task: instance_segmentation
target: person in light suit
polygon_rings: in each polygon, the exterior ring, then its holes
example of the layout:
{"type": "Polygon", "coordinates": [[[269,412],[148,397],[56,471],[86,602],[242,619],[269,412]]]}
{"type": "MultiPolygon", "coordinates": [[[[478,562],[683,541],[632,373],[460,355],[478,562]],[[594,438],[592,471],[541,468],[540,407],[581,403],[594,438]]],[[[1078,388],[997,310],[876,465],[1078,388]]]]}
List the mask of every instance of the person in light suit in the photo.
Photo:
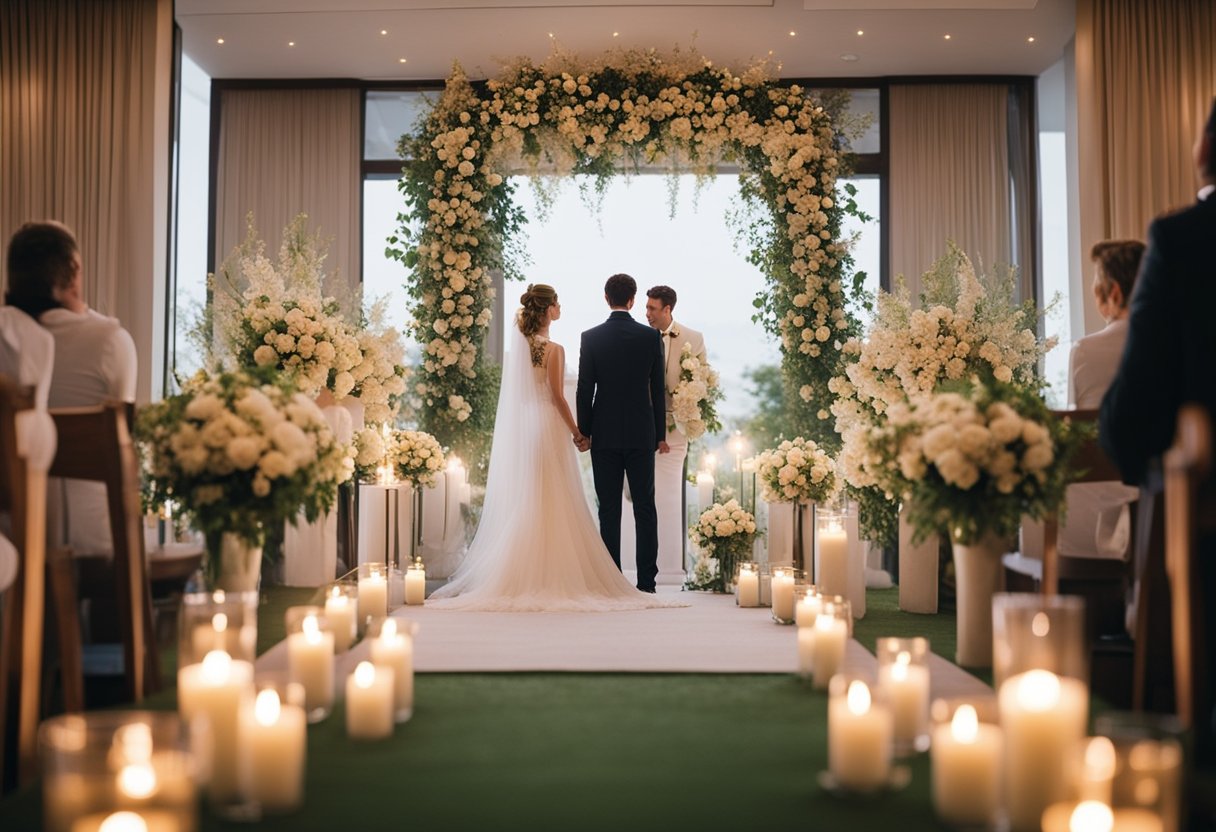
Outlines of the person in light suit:
{"type": "Polygon", "coordinates": [[[693,356],[704,362],[707,356],[702,333],[673,320],[673,311],[677,301],[676,290],[661,284],[647,291],[646,316],[649,325],[661,333],[664,352],[665,380],[665,400],[668,453],[656,456],[655,473],[656,506],[659,526],[659,583],[680,585],[684,582],[684,554],[686,531],[683,497],[685,476],[684,466],[689,441],[675,425],[672,413],[672,393],[680,382],[682,354],[687,346],[693,356]]]}

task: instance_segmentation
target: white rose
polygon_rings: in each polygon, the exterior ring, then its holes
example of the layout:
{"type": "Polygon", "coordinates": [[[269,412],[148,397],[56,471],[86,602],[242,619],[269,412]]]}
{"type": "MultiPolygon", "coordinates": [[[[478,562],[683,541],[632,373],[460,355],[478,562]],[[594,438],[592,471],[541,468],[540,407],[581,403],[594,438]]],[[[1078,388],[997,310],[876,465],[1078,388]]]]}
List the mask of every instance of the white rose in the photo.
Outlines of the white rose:
{"type": "Polygon", "coordinates": [[[227,456],[238,470],[248,470],[256,464],[261,452],[259,440],[249,437],[239,437],[230,441],[226,449],[227,456]]]}
{"type": "Polygon", "coordinates": [[[278,355],[274,348],[268,345],[264,344],[255,349],[253,357],[255,364],[260,367],[269,366],[278,363],[278,355]]]}
{"type": "Polygon", "coordinates": [[[209,393],[203,393],[193,398],[186,407],[184,413],[187,418],[200,421],[205,421],[210,419],[221,411],[224,406],[223,402],[219,397],[209,393]]]}
{"type": "Polygon", "coordinates": [[[1041,442],[1030,446],[1024,453],[1022,457],[1022,465],[1024,469],[1032,473],[1044,470],[1054,459],[1053,448],[1049,442],[1041,442]]]}

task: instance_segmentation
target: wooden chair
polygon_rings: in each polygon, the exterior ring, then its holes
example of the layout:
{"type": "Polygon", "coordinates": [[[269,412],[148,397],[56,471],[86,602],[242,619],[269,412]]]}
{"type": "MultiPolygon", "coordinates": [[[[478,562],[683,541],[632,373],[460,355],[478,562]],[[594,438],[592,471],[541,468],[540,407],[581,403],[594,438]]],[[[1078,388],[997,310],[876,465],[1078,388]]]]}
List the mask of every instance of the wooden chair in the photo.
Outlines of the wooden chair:
{"type": "MultiPolygon", "coordinates": [[[[113,402],[92,407],[51,410],[59,436],[58,450],[50,472],[52,476],[105,483],[113,546],[113,564],[116,610],[123,647],[125,694],[134,703],[161,687],[160,670],[153,625],[151,595],[143,541],[139,464],[130,429],[134,409],[129,403],[113,402]]],[[[72,632],[79,638],[79,627],[72,632]]],[[[76,673],[73,667],[64,671],[76,673]]]]}
{"type": "Polygon", "coordinates": [[[20,555],[16,581],[6,595],[0,634],[0,745],[0,782],[7,782],[3,769],[10,744],[15,746],[15,781],[20,784],[30,782],[36,771],[45,598],[47,460],[32,459],[20,433],[31,428],[29,420],[36,415],[33,388],[21,388],[0,375],[0,506],[11,514],[12,539],[20,555]],[[16,696],[15,744],[4,736],[9,722],[9,695],[15,678],[16,696]]]}

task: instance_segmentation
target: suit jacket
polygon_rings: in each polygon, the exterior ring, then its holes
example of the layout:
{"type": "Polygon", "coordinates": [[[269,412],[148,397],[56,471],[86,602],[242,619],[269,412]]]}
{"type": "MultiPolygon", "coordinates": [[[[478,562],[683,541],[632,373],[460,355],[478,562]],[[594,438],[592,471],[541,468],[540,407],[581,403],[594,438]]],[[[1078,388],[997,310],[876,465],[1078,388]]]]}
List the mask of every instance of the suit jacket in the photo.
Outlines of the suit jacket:
{"type": "Polygon", "coordinates": [[[614,311],[606,322],[582,333],[576,396],[577,419],[580,432],[592,439],[593,447],[600,449],[656,449],[658,442],[666,439],[664,400],[663,354],[659,332],[632,319],[627,311],[614,311]]]}
{"type": "Polygon", "coordinates": [[[665,398],[665,411],[672,412],[672,393],[680,380],[681,368],[680,364],[682,352],[686,344],[691,346],[691,353],[704,363],[706,359],[706,351],[702,334],[673,320],[672,325],[663,339],[666,343],[665,374],[666,391],[665,398]]]}
{"type": "Polygon", "coordinates": [[[1131,300],[1128,336],[1118,372],[1101,405],[1100,442],[1119,467],[1127,484],[1144,483],[1150,459],[1163,453],[1173,441],[1178,411],[1183,403],[1196,402],[1216,413],[1216,327],[1211,320],[1216,313],[1216,218],[1216,196],[1211,196],[1186,210],[1154,220],[1149,230],[1147,250],[1131,300]]]}

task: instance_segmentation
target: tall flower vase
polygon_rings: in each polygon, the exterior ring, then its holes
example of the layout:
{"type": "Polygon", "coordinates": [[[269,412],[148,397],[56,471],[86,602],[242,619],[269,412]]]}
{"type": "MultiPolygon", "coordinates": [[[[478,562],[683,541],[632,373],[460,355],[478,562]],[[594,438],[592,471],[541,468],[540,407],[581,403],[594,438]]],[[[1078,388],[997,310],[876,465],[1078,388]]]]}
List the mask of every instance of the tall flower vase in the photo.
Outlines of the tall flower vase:
{"type": "Polygon", "coordinates": [[[206,573],[210,588],[227,592],[255,592],[259,589],[263,551],[261,547],[234,533],[224,532],[218,534],[214,533],[206,535],[206,573]]]}
{"type": "Polygon", "coordinates": [[[1000,589],[1002,564],[1001,557],[1005,550],[1005,540],[991,533],[987,533],[970,546],[955,542],[952,546],[956,580],[957,632],[956,663],[964,667],[992,667],[993,629],[992,601],[994,593],[1000,589]]]}

